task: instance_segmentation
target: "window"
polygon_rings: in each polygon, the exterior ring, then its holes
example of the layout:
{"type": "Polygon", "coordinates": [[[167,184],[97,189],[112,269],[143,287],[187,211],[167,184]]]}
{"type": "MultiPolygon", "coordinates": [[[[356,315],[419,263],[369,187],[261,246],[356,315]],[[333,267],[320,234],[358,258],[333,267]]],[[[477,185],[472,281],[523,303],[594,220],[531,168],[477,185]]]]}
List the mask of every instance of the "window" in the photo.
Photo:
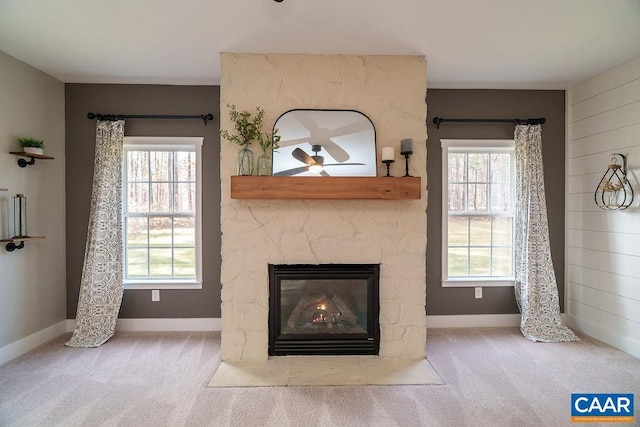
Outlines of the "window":
{"type": "Polygon", "coordinates": [[[123,197],[124,269],[125,288],[132,289],[201,288],[201,154],[202,138],[140,137],[124,137],[123,197]]]}
{"type": "Polygon", "coordinates": [[[513,285],[514,258],[513,253],[513,233],[515,192],[514,173],[514,142],[510,140],[442,140],[443,164],[443,260],[442,264],[443,286],[504,286],[513,285]]]}

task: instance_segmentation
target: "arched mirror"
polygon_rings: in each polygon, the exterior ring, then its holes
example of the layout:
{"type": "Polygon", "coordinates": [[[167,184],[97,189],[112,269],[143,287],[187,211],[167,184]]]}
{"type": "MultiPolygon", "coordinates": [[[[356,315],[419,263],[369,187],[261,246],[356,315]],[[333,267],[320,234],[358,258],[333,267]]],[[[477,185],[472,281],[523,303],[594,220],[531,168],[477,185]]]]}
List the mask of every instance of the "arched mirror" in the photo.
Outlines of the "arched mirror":
{"type": "Polygon", "coordinates": [[[372,122],[365,114],[351,110],[321,110],[297,109],[288,111],[281,115],[274,124],[274,129],[278,129],[281,136],[280,147],[273,155],[273,175],[280,176],[376,176],[377,167],[376,160],[376,145],[375,130],[372,122]]]}

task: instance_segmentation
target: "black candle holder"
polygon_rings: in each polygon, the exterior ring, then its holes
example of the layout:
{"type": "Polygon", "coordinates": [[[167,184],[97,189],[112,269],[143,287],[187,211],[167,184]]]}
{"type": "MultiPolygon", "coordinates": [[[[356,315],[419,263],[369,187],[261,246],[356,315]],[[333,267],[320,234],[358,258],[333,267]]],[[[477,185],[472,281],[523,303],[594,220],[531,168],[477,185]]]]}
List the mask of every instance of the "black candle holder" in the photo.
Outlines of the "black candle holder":
{"type": "Polygon", "coordinates": [[[405,177],[410,177],[409,172],[409,158],[412,153],[413,155],[413,143],[412,139],[408,138],[401,140],[401,153],[405,158],[405,177]]]}
{"type": "Polygon", "coordinates": [[[409,173],[409,158],[413,152],[411,151],[407,151],[409,152],[401,152],[405,159],[405,177],[409,177],[411,176],[409,173]]]}
{"type": "Polygon", "coordinates": [[[386,178],[387,177],[391,177],[390,172],[390,164],[395,162],[393,161],[395,160],[382,160],[383,163],[385,163],[387,170],[386,178]]]}

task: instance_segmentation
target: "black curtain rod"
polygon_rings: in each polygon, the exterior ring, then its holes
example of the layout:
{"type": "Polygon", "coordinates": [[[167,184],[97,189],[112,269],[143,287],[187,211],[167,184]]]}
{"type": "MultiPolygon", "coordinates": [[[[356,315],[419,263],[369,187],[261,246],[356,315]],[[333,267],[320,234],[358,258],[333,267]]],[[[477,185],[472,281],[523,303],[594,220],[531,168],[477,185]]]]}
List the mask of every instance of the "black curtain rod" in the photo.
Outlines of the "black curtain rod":
{"type": "Polygon", "coordinates": [[[440,124],[444,122],[464,122],[487,123],[511,123],[515,125],[523,125],[525,124],[530,125],[543,124],[547,121],[544,117],[540,118],[526,119],[464,119],[447,119],[439,117],[434,117],[433,121],[436,125],[436,128],[439,129],[440,124]]]}
{"type": "Polygon", "coordinates": [[[205,126],[207,125],[207,121],[213,120],[213,116],[211,113],[199,115],[131,115],[113,114],[109,114],[93,113],[89,112],[86,116],[90,119],[96,119],[101,120],[114,121],[124,119],[200,119],[204,121],[205,126]]]}

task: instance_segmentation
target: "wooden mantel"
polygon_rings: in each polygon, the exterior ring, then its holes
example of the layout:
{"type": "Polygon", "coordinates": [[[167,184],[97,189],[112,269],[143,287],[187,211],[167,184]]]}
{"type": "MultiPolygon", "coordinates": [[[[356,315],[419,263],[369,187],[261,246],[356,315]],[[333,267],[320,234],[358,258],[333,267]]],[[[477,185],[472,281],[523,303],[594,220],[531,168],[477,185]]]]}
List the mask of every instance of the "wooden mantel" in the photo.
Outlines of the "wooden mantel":
{"type": "Polygon", "coordinates": [[[231,176],[231,199],[369,199],[408,200],[421,198],[421,177],[297,177],[275,176],[231,176]]]}

